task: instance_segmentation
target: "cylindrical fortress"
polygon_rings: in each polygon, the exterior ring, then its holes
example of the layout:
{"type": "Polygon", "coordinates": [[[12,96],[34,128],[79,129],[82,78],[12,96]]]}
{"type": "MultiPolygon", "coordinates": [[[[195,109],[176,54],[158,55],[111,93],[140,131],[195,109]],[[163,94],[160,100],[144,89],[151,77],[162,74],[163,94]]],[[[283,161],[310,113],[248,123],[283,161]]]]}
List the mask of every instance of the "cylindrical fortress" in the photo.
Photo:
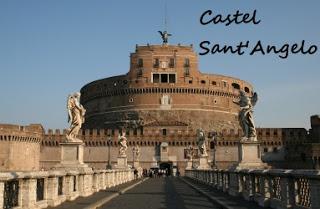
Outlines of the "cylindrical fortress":
{"type": "Polygon", "coordinates": [[[232,102],[238,98],[239,90],[242,90],[251,95],[253,91],[252,85],[245,81],[235,78],[221,75],[211,74],[204,74],[199,71],[197,54],[193,50],[192,46],[172,45],[158,45],[136,46],[136,51],[130,55],[130,71],[126,74],[94,81],[84,86],[81,90],[81,102],[87,110],[86,115],[86,120],[83,128],[93,129],[116,128],[142,128],[151,124],[165,127],[168,126],[181,126],[192,129],[202,128],[206,130],[239,129],[238,115],[239,107],[232,102]]]}

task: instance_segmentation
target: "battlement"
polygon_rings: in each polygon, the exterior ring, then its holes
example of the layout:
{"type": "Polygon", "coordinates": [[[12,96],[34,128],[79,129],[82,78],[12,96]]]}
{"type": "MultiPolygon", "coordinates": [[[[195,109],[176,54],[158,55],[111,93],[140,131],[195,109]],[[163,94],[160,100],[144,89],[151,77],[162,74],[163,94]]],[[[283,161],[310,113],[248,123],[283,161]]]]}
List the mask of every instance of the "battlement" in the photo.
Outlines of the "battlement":
{"type": "Polygon", "coordinates": [[[10,124],[0,124],[0,141],[26,141],[39,143],[42,139],[43,137],[44,131],[43,127],[39,124],[31,124],[27,126],[23,126],[10,124]]]}
{"type": "MultiPolygon", "coordinates": [[[[196,130],[191,129],[179,130],[175,128],[164,128],[146,127],[143,129],[131,129],[125,130],[129,145],[136,143],[140,145],[152,146],[164,142],[170,142],[170,145],[180,145],[182,146],[192,144],[196,144],[197,136],[196,130]]],[[[281,145],[287,143],[299,143],[306,142],[307,136],[307,132],[304,128],[299,129],[277,128],[257,128],[257,138],[264,145],[281,145]]],[[[123,130],[117,129],[86,129],[80,131],[79,138],[88,146],[107,146],[107,142],[109,139],[112,146],[117,146],[119,133],[123,130]]],[[[222,131],[217,133],[215,139],[219,145],[230,145],[234,146],[242,136],[242,129],[223,129],[222,131]]],[[[67,129],[53,131],[50,128],[44,136],[43,145],[48,146],[58,146],[60,142],[62,142],[66,140],[65,134],[67,133],[67,129]]],[[[207,133],[209,140],[211,140],[211,134],[207,133]]]]}
{"type": "Polygon", "coordinates": [[[310,117],[311,126],[312,128],[315,127],[320,127],[320,115],[314,115],[310,117]]]}

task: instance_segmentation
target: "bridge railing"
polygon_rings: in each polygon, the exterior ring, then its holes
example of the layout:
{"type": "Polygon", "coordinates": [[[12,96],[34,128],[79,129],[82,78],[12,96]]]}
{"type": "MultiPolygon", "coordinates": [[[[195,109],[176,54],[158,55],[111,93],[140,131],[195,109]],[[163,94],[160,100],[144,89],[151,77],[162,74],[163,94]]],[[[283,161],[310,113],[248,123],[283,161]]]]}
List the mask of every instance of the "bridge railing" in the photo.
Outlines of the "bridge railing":
{"type": "Polygon", "coordinates": [[[217,189],[227,193],[233,196],[241,196],[247,200],[257,202],[260,206],[269,207],[276,209],[283,209],[287,208],[298,209],[320,209],[320,170],[280,170],[276,169],[264,170],[246,170],[248,169],[240,170],[216,170],[186,170],[186,176],[211,186],[215,189],[217,189]]]}
{"type": "Polygon", "coordinates": [[[132,170],[93,170],[85,170],[73,171],[67,171],[57,170],[33,172],[0,172],[0,207],[5,209],[10,208],[45,208],[49,206],[56,206],[67,200],[73,200],[78,197],[88,196],[100,190],[108,188],[130,181],[134,179],[134,174],[132,170]]]}

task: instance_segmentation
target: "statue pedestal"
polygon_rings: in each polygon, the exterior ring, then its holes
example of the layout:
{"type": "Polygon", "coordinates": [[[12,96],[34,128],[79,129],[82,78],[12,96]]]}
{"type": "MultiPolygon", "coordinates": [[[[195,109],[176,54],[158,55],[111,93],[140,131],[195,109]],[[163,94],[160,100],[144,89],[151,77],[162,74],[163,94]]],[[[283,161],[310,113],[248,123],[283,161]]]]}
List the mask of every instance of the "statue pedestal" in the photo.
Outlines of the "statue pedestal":
{"type": "Polygon", "coordinates": [[[116,169],[128,169],[129,167],[127,163],[127,157],[125,156],[119,156],[117,159],[117,164],[113,167],[116,169]]]}
{"type": "Polygon", "coordinates": [[[269,166],[267,164],[262,162],[261,157],[260,147],[260,143],[256,141],[240,141],[238,148],[239,156],[239,161],[237,165],[236,164],[236,168],[241,169],[250,169],[265,168],[269,166]]]}
{"type": "Polygon", "coordinates": [[[187,163],[186,166],[185,170],[186,169],[192,169],[193,168],[193,164],[192,160],[189,160],[185,163],[187,163]]]}
{"type": "Polygon", "coordinates": [[[81,140],[81,143],[80,141],[78,142],[70,142],[60,143],[61,155],[61,159],[59,164],[54,167],[58,168],[86,168],[89,166],[83,162],[84,144],[81,140]]]}
{"type": "Polygon", "coordinates": [[[209,169],[210,169],[210,166],[208,162],[208,156],[200,156],[199,159],[199,166],[197,168],[198,170],[209,169]]]}
{"type": "Polygon", "coordinates": [[[139,161],[134,161],[133,163],[133,167],[136,168],[140,168],[140,164],[139,161]]]}

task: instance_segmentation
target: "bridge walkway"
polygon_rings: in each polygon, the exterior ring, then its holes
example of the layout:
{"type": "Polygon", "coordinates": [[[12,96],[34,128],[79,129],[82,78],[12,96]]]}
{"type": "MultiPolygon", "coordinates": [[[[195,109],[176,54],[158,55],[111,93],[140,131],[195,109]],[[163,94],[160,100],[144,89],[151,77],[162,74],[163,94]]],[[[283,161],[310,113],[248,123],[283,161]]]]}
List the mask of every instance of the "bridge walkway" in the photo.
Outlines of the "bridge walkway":
{"type": "Polygon", "coordinates": [[[246,201],[239,197],[233,197],[220,191],[215,190],[208,186],[184,177],[162,177],[158,178],[143,179],[146,181],[142,181],[137,180],[119,186],[95,193],[89,197],[79,198],[70,202],[66,202],[59,206],[53,208],[58,209],[91,209],[95,208],[102,209],[181,209],[267,209],[257,205],[256,203],[246,201]],[[129,187],[133,187],[128,190],[125,189],[129,187]]]}

